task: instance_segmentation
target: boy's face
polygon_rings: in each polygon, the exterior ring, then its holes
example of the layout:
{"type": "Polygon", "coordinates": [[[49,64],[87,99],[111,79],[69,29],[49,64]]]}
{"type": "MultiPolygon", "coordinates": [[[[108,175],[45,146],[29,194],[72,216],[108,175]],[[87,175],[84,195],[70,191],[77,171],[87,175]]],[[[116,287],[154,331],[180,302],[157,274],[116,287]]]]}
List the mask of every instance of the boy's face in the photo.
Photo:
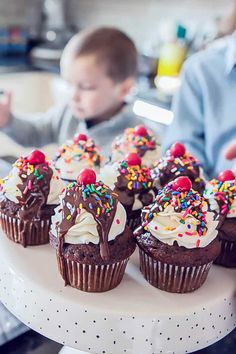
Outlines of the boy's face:
{"type": "Polygon", "coordinates": [[[70,105],[73,113],[77,118],[83,120],[103,116],[112,111],[118,108],[123,101],[125,94],[126,94],[122,88],[122,84],[116,83],[106,74],[105,69],[102,65],[98,65],[95,56],[91,55],[85,55],[87,56],[82,56],[67,62],[67,67],[62,67],[62,72],[63,76],[72,88],[72,92],[70,101],[70,105]]]}

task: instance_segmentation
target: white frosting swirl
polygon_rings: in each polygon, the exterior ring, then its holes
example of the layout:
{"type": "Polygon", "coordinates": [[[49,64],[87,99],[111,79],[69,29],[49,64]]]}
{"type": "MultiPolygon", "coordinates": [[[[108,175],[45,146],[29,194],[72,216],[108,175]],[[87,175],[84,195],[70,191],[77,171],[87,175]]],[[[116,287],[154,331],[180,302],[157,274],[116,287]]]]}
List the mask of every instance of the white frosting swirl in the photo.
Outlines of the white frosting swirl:
{"type": "MultiPolygon", "coordinates": [[[[18,198],[22,196],[22,194],[18,186],[22,184],[22,180],[19,176],[19,169],[15,166],[14,166],[9,175],[4,179],[3,188],[3,192],[7,199],[12,201],[17,204],[19,203],[19,202],[18,198]]],[[[47,204],[51,205],[54,204],[59,204],[59,195],[64,187],[63,183],[59,177],[58,172],[51,166],[49,167],[53,170],[53,174],[52,177],[50,181],[50,187],[49,194],[47,200],[47,204]]]]}
{"type": "Polygon", "coordinates": [[[158,213],[151,221],[147,226],[150,231],[152,235],[162,242],[172,246],[175,240],[179,246],[183,246],[190,249],[198,247],[205,247],[213,241],[216,237],[218,232],[216,228],[218,224],[218,221],[214,220],[214,213],[210,212],[207,212],[206,217],[207,227],[207,231],[204,236],[200,236],[197,231],[197,226],[201,222],[192,215],[185,216],[185,225],[179,221],[183,218],[184,212],[176,212],[173,207],[174,206],[168,205],[163,211],[158,213]]]}
{"type": "MultiPolygon", "coordinates": [[[[64,238],[66,243],[73,244],[87,244],[90,242],[94,244],[99,244],[99,236],[97,228],[97,224],[92,214],[84,209],[82,209],[80,214],[76,217],[75,224],[69,229],[64,238]]],[[[126,223],[126,212],[123,206],[118,201],[116,213],[108,235],[108,241],[114,240],[116,237],[124,231],[126,223]]],[[[61,205],[55,209],[55,214],[52,218],[52,222],[51,229],[52,234],[57,237],[57,228],[56,226],[58,222],[61,223],[62,219],[62,210],[61,205]]]]}
{"type": "MultiPolygon", "coordinates": [[[[101,168],[99,166],[95,166],[88,152],[84,151],[85,148],[79,147],[76,143],[75,145],[72,141],[68,141],[65,145],[65,150],[60,157],[56,160],[55,164],[55,168],[59,171],[61,178],[67,180],[71,181],[75,181],[82,169],[87,168],[93,168],[97,174],[101,168]]],[[[89,145],[89,143],[94,144],[90,140],[83,144],[89,145]]]]}
{"type": "Polygon", "coordinates": [[[19,176],[19,171],[17,167],[13,167],[8,176],[4,179],[3,188],[2,192],[3,192],[7,199],[12,201],[18,204],[19,202],[17,198],[17,197],[21,197],[22,193],[20,191],[18,187],[18,185],[22,184],[22,181],[19,176]]]}
{"type": "Polygon", "coordinates": [[[98,176],[98,180],[105,182],[103,183],[109,187],[113,190],[115,188],[115,184],[120,173],[119,172],[119,164],[117,161],[116,163],[104,165],[100,170],[100,172],[98,176]]]}
{"type": "Polygon", "coordinates": [[[59,204],[60,200],[59,201],[59,196],[64,188],[64,185],[61,179],[57,170],[51,166],[50,166],[53,171],[53,173],[52,177],[50,181],[50,187],[49,194],[47,200],[47,204],[51,205],[55,204],[59,204]]]}
{"type": "MultiPolygon", "coordinates": [[[[150,167],[158,160],[160,159],[161,155],[161,149],[158,145],[154,150],[147,150],[145,153],[142,157],[142,164],[147,166],[150,167]]],[[[137,149],[131,146],[129,146],[125,145],[127,146],[122,146],[122,148],[118,149],[114,149],[112,153],[112,159],[111,157],[112,162],[116,162],[124,160],[128,153],[134,152],[137,153],[137,149]]]]}
{"type": "Polygon", "coordinates": [[[156,147],[154,150],[150,150],[146,151],[146,152],[142,158],[142,164],[147,166],[152,167],[154,163],[160,159],[161,155],[161,151],[160,147],[156,147]]]}

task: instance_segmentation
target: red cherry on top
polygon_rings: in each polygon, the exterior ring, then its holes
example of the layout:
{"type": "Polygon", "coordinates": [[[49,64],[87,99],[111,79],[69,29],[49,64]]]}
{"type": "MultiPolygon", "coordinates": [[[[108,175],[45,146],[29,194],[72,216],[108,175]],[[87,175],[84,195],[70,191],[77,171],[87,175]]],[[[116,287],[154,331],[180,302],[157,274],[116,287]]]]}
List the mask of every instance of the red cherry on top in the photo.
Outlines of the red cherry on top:
{"type": "Polygon", "coordinates": [[[45,157],[44,153],[39,150],[33,150],[27,157],[28,162],[33,165],[41,164],[45,163],[45,157]]]}
{"type": "Polygon", "coordinates": [[[134,130],[134,134],[135,136],[139,136],[146,137],[148,134],[148,132],[145,126],[143,125],[139,125],[135,127],[134,130]]]}
{"type": "Polygon", "coordinates": [[[77,178],[77,183],[81,185],[94,184],[96,183],[96,174],[94,170],[89,168],[84,168],[80,173],[77,178]]]}
{"type": "Polygon", "coordinates": [[[173,183],[173,188],[175,191],[184,192],[190,191],[191,187],[192,189],[192,184],[190,179],[188,177],[184,176],[179,176],[181,177],[176,178],[173,183]]]}
{"type": "Polygon", "coordinates": [[[218,180],[222,182],[235,180],[235,173],[234,175],[233,171],[229,170],[225,170],[221,172],[220,173],[218,176],[218,180]]]}
{"type": "Polygon", "coordinates": [[[141,165],[142,161],[138,154],[136,153],[129,153],[126,158],[126,160],[128,164],[128,166],[132,166],[141,165]]]}
{"type": "Polygon", "coordinates": [[[87,139],[88,139],[86,134],[77,134],[74,138],[73,140],[76,145],[79,141],[87,141],[87,139]]]}
{"type": "Polygon", "coordinates": [[[184,156],[184,155],[186,151],[185,147],[182,143],[178,142],[177,142],[171,146],[170,151],[172,156],[175,157],[175,158],[184,156]]]}

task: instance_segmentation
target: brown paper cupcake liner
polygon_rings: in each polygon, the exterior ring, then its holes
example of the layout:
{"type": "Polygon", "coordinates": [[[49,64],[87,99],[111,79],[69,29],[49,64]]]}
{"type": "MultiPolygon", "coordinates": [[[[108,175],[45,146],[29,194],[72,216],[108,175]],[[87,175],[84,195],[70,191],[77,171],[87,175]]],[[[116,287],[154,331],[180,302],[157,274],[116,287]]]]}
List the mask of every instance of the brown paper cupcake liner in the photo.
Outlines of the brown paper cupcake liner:
{"type": "Polygon", "coordinates": [[[59,270],[61,274],[65,281],[65,285],[69,285],[83,291],[88,292],[104,292],[112,289],[119,285],[123,277],[129,258],[123,260],[118,262],[107,265],[92,265],[84,264],[61,257],[57,256],[59,270]]]}
{"type": "Polygon", "coordinates": [[[145,278],[149,283],[155,287],[168,292],[177,293],[184,293],[191,292],[199,288],[205,281],[207,277],[210,268],[213,262],[199,266],[187,266],[189,267],[173,265],[161,262],[154,259],[147,254],[139,247],[140,263],[140,269],[145,278]]]}
{"type": "Polygon", "coordinates": [[[231,268],[236,267],[236,241],[231,241],[225,240],[221,238],[220,240],[221,244],[221,250],[219,255],[214,262],[216,264],[231,268]]]}
{"type": "Polygon", "coordinates": [[[9,216],[5,214],[0,212],[0,222],[3,230],[9,239],[16,243],[19,243],[25,247],[31,245],[31,246],[36,245],[40,245],[45,244],[49,242],[49,233],[51,221],[51,216],[46,219],[28,221],[24,220],[20,220],[19,218],[9,216]]]}

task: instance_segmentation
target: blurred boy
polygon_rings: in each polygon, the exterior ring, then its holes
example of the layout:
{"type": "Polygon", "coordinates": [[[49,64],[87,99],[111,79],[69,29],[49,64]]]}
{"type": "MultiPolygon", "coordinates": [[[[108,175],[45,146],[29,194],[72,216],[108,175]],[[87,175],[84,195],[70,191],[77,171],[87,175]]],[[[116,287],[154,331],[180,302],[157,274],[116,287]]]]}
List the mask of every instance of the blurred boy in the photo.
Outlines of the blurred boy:
{"type": "Polygon", "coordinates": [[[216,177],[221,170],[232,168],[232,162],[226,160],[224,154],[225,149],[232,140],[236,139],[236,125],[235,121],[236,101],[236,31],[230,36],[225,38],[189,58],[185,63],[182,70],[182,81],[181,86],[174,100],[173,105],[174,119],[173,124],[169,126],[165,135],[163,147],[165,149],[177,140],[185,143],[187,148],[199,159],[203,167],[205,174],[210,178],[216,177]]]}
{"type": "Polygon", "coordinates": [[[87,133],[106,151],[114,137],[122,132],[124,128],[137,124],[138,120],[134,116],[129,105],[125,103],[125,98],[130,92],[134,84],[137,68],[137,52],[134,44],[130,38],[118,29],[105,27],[87,31],[83,31],[73,37],[65,48],[61,60],[61,75],[68,83],[71,88],[71,97],[68,103],[58,107],[54,107],[46,113],[32,118],[30,121],[16,116],[11,113],[11,96],[7,92],[0,101],[0,130],[13,138],[16,142],[25,146],[31,146],[40,147],[50,143],[62,144],[77,132],[87,133]]]}

